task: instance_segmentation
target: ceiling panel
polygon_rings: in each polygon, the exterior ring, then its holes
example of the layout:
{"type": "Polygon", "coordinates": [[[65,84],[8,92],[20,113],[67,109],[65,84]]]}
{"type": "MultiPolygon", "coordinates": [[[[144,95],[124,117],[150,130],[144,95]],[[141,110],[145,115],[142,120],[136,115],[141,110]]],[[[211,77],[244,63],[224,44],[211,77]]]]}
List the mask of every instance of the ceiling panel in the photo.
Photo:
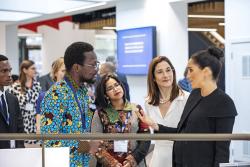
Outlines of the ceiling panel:
{"type": "Polygon", "coordinates": [[[3,21],[19,21],[28,19],[41,16],[53,14],[62,12],[63,14],[63,11],[76,8],[93,5],[101,2],[105,2],[116,1],[114,0],[5,0],[1,2],[0,7],[0,22],[3,21]]]}

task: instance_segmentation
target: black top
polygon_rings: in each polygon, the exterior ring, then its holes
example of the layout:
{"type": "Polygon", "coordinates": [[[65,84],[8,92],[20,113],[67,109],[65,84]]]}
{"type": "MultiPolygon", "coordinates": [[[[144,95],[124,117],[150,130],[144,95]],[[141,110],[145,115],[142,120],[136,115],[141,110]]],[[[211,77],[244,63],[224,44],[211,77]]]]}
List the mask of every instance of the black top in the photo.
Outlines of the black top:
{"type": "MultiPolygon", "coordinates": [[[[171,133],[175,132],[180,133],[232,133],[235,117],[237,113],[234,103],[230,97],[221,90],[219,89],[214,90],[211,94],[205,97],[201,97],[200,88],[192,91],[190,95],[177,128],[173,128],[165,127],[159,124],[159,132],[164,132],[171,133]]],[[[190,141],[187,142],[183,141],[175,141],[173,149],[173,166],[198,167],[218,167],[220,163],[229,162],[229,148],[230,142],[226,141],[221,142],[195,141],[196,142],[190,141]]]]}

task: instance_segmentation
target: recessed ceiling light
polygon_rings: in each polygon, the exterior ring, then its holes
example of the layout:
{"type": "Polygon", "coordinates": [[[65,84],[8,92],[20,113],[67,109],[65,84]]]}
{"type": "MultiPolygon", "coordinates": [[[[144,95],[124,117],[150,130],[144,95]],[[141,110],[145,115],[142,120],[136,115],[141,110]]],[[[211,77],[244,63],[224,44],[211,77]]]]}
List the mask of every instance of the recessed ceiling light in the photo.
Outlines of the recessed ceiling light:
{"type": "Polygon", "coordinates": [[[217,29],[207,28],[188,28],[188,31],[196,31],[209,32],[213,32],[217,31],[217,29]]]}
{"type": "Polygon", "coordinates": [[[225,18],[225,16],[221,15],[188,15],[189,18],[225,18]]]}

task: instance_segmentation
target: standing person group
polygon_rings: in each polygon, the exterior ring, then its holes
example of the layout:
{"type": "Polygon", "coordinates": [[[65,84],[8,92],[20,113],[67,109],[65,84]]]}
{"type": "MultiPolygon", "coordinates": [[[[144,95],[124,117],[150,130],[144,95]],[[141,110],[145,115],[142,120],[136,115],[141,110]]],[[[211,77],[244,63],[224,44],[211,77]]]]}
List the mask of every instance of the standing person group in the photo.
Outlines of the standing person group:
{"type": "MultiPolygon", "coordinates": [[[[39,93],[41,89],[39,82],[38,82],[34,79],[36,75],[36,71],[35,64],[33,61],[29,60],[25,60],[21,63],[20,67],[20,71],[19,82],[15,82],[10,88],[9,91],[18,98],[20,108],[23,119],[24,127],[24,132],[29,134],[30,133],[36,133],[36,121],[35,116],[36,114],[35,109],[37,98],[38,100],[39,93]]],[[[35,140],[25,140],[25,147],[33,147],[38,142],[35,140]]]]}
{"type": "MultiPolygon", "coordinates": [[[[139,118],[144,122],[151,126],[156,132],[165,133],[232,133],[234,123],[237,112],[234,103],[230,97],[217,87],[216,83],[221,69],[221,65],[220,58],[224,56],[222,51],[217,48],[211,47],[206,50],[200,51],[192,55],[188,62],[187,68],[188,72],[187,77],[191,84],[193,90],[190,95],[184,108],[183,113],[177,127],[166,126],[159,124],[143,113],[143,111],[137,113],[139,118]]],[[[229,162],[229,149],[230,141],[188,141],[190,142],[182,141],[175,141],[173,148],[173,167],[219,167],[219,164],[229,162]]]]}

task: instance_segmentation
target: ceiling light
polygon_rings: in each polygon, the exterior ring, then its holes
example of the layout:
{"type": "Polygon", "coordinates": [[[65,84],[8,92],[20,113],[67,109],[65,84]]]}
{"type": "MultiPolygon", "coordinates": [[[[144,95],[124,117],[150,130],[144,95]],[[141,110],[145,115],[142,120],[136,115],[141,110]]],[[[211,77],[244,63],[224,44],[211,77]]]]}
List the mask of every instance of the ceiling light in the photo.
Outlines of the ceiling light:
{"type": "Polygon", "coordinates": [[[64,11],[64,13],[67,13],[77,11],[91,8],[105,5],[108,3],[106,2],[99,2],[101,3],[96,3],[89,5],[85,5],[81,7],[74,8],[70,9],[64,11]]]}
{"type": "Polygon", "coordinates": [[[188,15],[189,18],[223,18],[224,20],[225,16],[221,15],[188,15]]]}
{"type": "Polygon", "coordinates": [[[115,30],[117,28],[115,27],[103,27],[103,29],[108,30],[115,30]]]}
{"type": "Polygon", "coordinates": [[[193,31],[206,32],[216,32],[217,30],[218,29],[206,28],[188,28],[188,31],[193,31]]]}
{"type": "Polygon", "coordinates": [[[225,26],[225,23],[218,23],[219,26],[225,26]]]}

